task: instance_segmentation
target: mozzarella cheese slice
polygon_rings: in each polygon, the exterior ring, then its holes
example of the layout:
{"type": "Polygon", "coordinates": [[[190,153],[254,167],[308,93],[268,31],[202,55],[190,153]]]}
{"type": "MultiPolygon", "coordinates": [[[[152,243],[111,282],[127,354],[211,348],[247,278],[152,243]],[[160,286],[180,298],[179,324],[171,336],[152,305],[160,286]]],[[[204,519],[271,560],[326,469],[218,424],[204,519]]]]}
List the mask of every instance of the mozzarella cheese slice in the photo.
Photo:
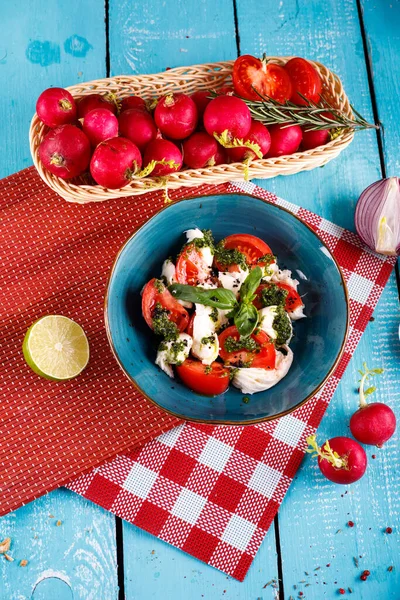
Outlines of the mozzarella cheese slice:
{"type": "Polygon", "coordinates": [[[160,344],[155,363],[167,374],[172,378],[174,378],[174,374],[171,365],[174,364],[182,364],[187,359],[193,343],[192,337],[185,333],[180,333],[178,339],[174,341],[162,342],[160,344]]]}
{"type": "Polygon", "coordinates": [[[247,276],[249,273],[248,269],[243,270],[240,266],[238,272],[219,272],[218,276],[219,280],[224,288],[232,291],[237,298],[239,295],[240,289],[247,276]]]}
{"type": "MultiPolygon", "coordinates": [[[[278,310],[278,306],[269,306],[259,310],[259,323],[258,327],[267,333],[270,338],[274,340],[278,337],[278,333],[274,328],[274,320],[276,316],[278,310]]],[[[291,332],[290,337],[286,340],[286,344],[290,343],[293,333],[293,329],[291,324],[291,320],[288,314],[286,313],[291,328],[291,332]]]]}
{"type": "Polygon", "coordinates": [[[184,231],[185,234],[187,239],[187,243],[191,243],[194,239],[200,239],[204,238],[204,235],[200,229],[196,228],[192,229],[191,229],[184,231]]]}
{"type": "Polygon", "coordinates": [[[303,305],[298,307],[293,311],[287,313],[292,321],[298,320],[302,318],[306,318],[306,316],[304,313],[304,309],[305,307],[303,303],[303,305]]]}
{"type": "Polygon", "coordinates": [[[196,313],[193,323],[193,339],[192,354],[202,362],[203,364],[208,365],[215,361],[219,353],[219,343],[217,334],[215,333],[216,327],[216,323],[211,319],[212,307],[206,306],[199,304],[195,304],[196,313]]]}
{"type": "Polygon", "coordinates": [[[236,371],[232,381],[233,385],[238,388],[245,394],[251,394],[267,390],[277,384],[288,372],[293,361],[293,353],[288,346],[283,346],[287,353],[286,355],[279,351],[276,352],[276,367],[272,370],[257,368],[241,368],[236,371]]]}
{"type": "Polygon", "coordinates": [[[176,269],[175,265],[170,259],[166,259],[163,264],[162,267],[161,277],[164,277],[166,281],[168,286],[174,284],[172,283],[176,283],[176,275],[175,277],[176,269]]]}

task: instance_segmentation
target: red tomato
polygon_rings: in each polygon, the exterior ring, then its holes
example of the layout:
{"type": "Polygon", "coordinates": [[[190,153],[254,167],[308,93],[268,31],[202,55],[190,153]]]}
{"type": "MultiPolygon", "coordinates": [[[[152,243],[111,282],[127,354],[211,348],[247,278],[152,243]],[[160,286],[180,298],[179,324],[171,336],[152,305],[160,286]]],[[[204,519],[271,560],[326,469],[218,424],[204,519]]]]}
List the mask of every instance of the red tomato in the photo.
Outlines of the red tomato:
{"type": "MultiPolygon", "coordinates": [[[[249,234],[234,234],[227,237],[223,240],[224,249],[236,249],[245,255],[246,260],[249,265],[255,265],[260,257],[264,256],[266,254],[272,254],[270,247],[264,241],[257,237],[249,234]]],[[[222,265],[215,260],[215,265],[218,270],[232,272],[238,271],[238,265],[230,265],[228,268],[222,265]]],[[[265,263],[259,263],[260,267],[265,263]]]]}
{"type": "Polygon", "coordinates": [[[190,317],[188,325],[186,329],[186,333],[192,337],[193,337],[193,333],[194,319],[196,315],[196,313],[193,313],[190,317]]]}
{"type": "Polygon", "coordinates": [[[220,349],[219,353],[224,362],[233,365],[237,366],[241,364],[250,363],[250,367],[270,369],[275,369],[275,362],[276,354],[274,345],[267,334],[262,330],[256,334],[252,334],[251,337],[258,345],[257,351],[253,352],[243,349],[233,352],[228,352],[225,348],[225,342],[228,337],[232,337],[236,340],[240,340],[240,335],[235,325],[224,330],[219,336],[219,341],[220,349]]]}
{"type": "Polygon", "coordinates": [[[143,290],[142,297],[142,313],[145,320],[149,327],[153,329],[152,317],[156,304],[160,303],[162,307],[170,311],[168,318],[177,325],[180,332],[183,332],[187,327],[189,320],[189,315],[185,308],[174,298],[165,286],[162,292],[158,291],[154,284],[156,280],[153,277],[146,285],[143,290]]]}
{"type": "MultiPolygon", "coordinates": [[[[297,291],[291,286],[284,283],[280,282],[275,284],[278,287],[283,289],[289,292],[286,298],[285,311],[289,312],[293,312],[297,308],[304,305],[301,298],[297,291]]],[[[259,286],[256,291],[256,297],[253,303],[259,311],[263,307],[261,301],[261,294],[262,290],[271,286],[271,283],[266,283],[259,286]]]]}
{"type": "Polygon", "coordinates": [[[190,359],[186,359],[181,366],[176,366],[177,373],[184,384],[192,390],[198,393],[206,395],[218,395],[223,393],[229,388],[229,370],[219,363],[214,361],[208,368],[199,361],[190,359]]]}
{"type": "Polygon", "coordinates": [[[289,76],[284,68],[274,63],[259,59],[249,55],[244,55],[235,60],[232,76],[234,87],[236,94],[246,99],[255,100],[261,100],[255,89],[260,92],[263,96],[268,96],[282,103],[289,99],[292,94],[292,84],[289,76]]]}
{"type": "Polygon", "coordinates": [[[292,86],[293,92],[290,98],[290,101],[298,105],[305,105],[308,103],[299,95],[298,91],[306,98],[312,102],[319,103],[322,87],[322,81],[317,71],[309,62],[304,59],[299,57],[295,57],[288,61],[284,68],[289,75],[292,82],[292,86]]]}
{"type": "Polygon", "coordinates": [[[205,282],[210,277],[210,269],[206,263],[202,255],[194,244],[189,244],[184,247],[178,259],[176,266],[176,278],[179,284],[197,285],[205,282]]]}

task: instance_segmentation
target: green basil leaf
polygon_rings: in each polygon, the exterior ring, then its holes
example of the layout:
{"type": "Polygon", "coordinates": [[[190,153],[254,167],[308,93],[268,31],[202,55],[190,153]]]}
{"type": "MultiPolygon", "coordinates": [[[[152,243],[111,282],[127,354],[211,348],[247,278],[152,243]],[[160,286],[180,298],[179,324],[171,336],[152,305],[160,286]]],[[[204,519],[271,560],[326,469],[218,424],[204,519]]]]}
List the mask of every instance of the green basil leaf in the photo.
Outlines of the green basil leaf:
{"type": "Polygon", "coordinates": [[[205,289],[188,285],[180,284],[172,284],[168,289],[173,296],[178,299],[190,302],[197,303],[204,305],[218,308],[224,310],[232,310],[238,304],[234,293],[230,290],[222,288],[210,289],[205,289]]]}
{"type": "Polygon", "coordinates": [[[254,267],[250,272],[243,283],[240,290],[240,298],[242,302],[251,302],[254,294],[260,284],[263,274],[263,270],[259,267],[254,267]]]}
{"type": "Polygon", "coordinates": [[[258,323],[259,315],[257,310],[254,305],[249,303],[244,302],[240,304],[239,308],[236,313],[234,318],[234,322],[239,332],[242,337],[249,337],[256,327],[258,323]]]}

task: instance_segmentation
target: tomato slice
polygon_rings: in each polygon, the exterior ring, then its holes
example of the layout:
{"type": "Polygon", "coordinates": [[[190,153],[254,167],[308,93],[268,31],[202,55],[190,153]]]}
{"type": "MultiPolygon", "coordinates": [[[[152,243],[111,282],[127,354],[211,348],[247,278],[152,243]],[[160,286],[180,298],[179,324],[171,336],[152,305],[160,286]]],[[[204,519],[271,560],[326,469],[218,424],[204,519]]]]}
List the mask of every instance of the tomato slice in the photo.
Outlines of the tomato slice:
{"type": "Polygon", "coordinates": [[[186,359],[180,366],[176,366],[177,373],[184,384],[192,390],[198,393],[206,395],[218,395],[223,393],[229,388],[229,370],[219,363],[214,361],[210,366],[203,365],[200,361],[190,359],[186,359]]]}
{"type": "Polygon", "coordinates": [[[274,63],[259,59],[250,55],[244,55],[235,60],[232,76],[235,91],[237,95],[247,99],[259,101],[260,98],[255,89],[259,91],[262,95],[271,97],[282,104],[292,96],[292,85],[290,77],[284,68],[274,63]]]}
{"type": "Polygon", "coordinates": [[[193,244],[189,244],[184,247],[177,261],[176,268],[176,278],[178,283],[191,285],[195,286],[205,282],[210,277],[210,268],[207,264],[198,248],[193,244]]]}
{"type": "MultiPolygon", "coordinates": [[[[225,238],[222,243],[225,249],[236,249],[245,255],[246,261],[250,266],[258,264],[262,266],[266,263],[258,263],[258,259],[267,254],[272,254],[270,247],[264,241],[257,237],[249,234],[234,234],[225,238]]],[[[218,260],[214,259],[215,266],[218,270],[232,272],[238,271],[238,265],[234,264],[230,265],[227,267],[218,262],[218,260]]]]}
{"type": "Polygon", "coordinates": [[[142,313],[145,320],[149,327],[153,330],[153,321],[152,316],[157,303],[160,303],[163,308],[168,310],[169,312],[168,318],[177,325],[180,332],[183,332],[187,327],[189,320],[189,315],[187,311],[171,294],[168,289],[164,286],[161,292],[155,284],[157,280],[153,277],[146,285],[143,290],[142,297],[142,313]]]}
{"type": "Polygon", "coordinates": [[[312,102],[317,103],[319,102],[322,89],[322,81],[317,71],[309,62],[304,59],[299,57],[295,57],[288,61],[284,68],[289,75],[292,82],[292,87],[293,91],[291,96],[290,101],[298,105],[306,105],[307,101],[299,95],[298,91],[306,98],[312,102]]]}
{"type": "Polygon", "coordinates": [[[219,336],[220,356],[224,362],[236,366],[240,366],[246,364],[251,367],[269,369],[274,369],[276,354],[275,348],[269,337],[265,332],[261,330],[256,334],[249,336],[255,341],[258,346],[256,351],[247,350],[243,348],[229,353],[225,348],[225,343],[228,337],[231,337],[235,340],[239,341],[240,335],[235,325],[231,326],[223,331],[219,336]]]}
{"type": "Polygon", "coordinates": [[[193,332],[194,320],[196,315],[195,311],[190,317],[188,325],[186,329],[186,333],[192,337],[193,337],[193,332]]]}
{"type": "Polygon", "coordinates": [[[253,303],[259,311],[263,307],[261,299],[262,290],[271,287],[271,285],[275,285],[280,288],[288,291],[285,303],[285,312],[292,312],[299,307],[303,305],[302,299],[296,290],[291,286],[281,282],[277,283],[268,283],[262,284],[257,288],[256,293],[256,297],[253,302],[253,303]]]}

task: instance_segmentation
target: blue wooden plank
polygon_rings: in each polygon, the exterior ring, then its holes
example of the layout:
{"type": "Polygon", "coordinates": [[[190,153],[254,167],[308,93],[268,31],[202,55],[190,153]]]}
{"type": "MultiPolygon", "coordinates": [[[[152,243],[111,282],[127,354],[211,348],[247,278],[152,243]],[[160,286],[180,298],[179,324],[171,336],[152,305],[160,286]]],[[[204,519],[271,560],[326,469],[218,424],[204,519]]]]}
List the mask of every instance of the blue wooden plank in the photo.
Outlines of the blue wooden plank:
{"type": "MultiPolygon", "coordinates": [[[[396,597],[398,581],[396,573],[386,571],[398,554],[394,551],[398,540],[382,533],[382,529],[398,519],[399,482],[396,467],[398,460],[396,450],[398,442],[394,438],[383,451],[375,451],[377,459],[373,460],[364,479],[354,486],[343,489],[324,480],[307,458],[279,512],[280,535],[285,596],[297,598],[300,590],[308,600],[337,596],[339,587],[352,587],[356,598],[364,599],[396,597]],[[372,572],[369,582],[362,582],[356,578],[364,568],[372,572]],[[353,557],[363,554],[358,570],[352,563],[353,557]],[[345,528],[348,520],[356,521],[356,528],[345,528]],[[310,579],[315,582],[305,588],[310,579]],[[312,571],[320,565],[321,571],[312,571]],[[343,533],[335,534],[341,528],[343,533]]],[[[238,18],[242,54],[299,55],[320,60],[338,73],[352,102],[371,121],[372,111],[356,2],[297,3],[293,0],[284,0],[279,3],[238,0],[238,18]],[[261,11],[268,16],[261,31],[254,26],[261,11]]],[[[350,229],[354,229],[354,207],[360,193],[370,182],[382,178],[375,132],[358,133],[350,147],[324,168],[286,178],[281,177],[258,183],[283,197],[318,213],[350,229]]],[[[349,417],[356,406],[354,391],[357,379],[356,370],[364,360],[387,369],[376,398],[394,405],[399,402],[398,383],[400,379],[398,336],[398,298],[395,279],[392,276],[376,313],[376,322],[370,325],[334,398],[321,428],[321,438],[347,433],[349,417]]],[[[397,124],[392,124],[394,135],[400,130],[397,124]]]]}
{"type": "Polygon", "coordinates": [[[276,592],[270,585],[264,589],[265,584],[278,577],[276,566],[276,547],[273,526],[269,531],[244,583],[235,580],[175,548],[127,524],[124,528],[125,577],[125,594],[127,600],[157,600],[161,598],[178,600],[207,600],[213,598],[221,598],[228,600],[254,600],[259,597],[265,600],[276,600],[276,592]]]}
{"type": "Polygon", "coordinates": [[[233,5],[231,0],[221,0],[217,2],[210,0],[193,1],[177,0],[172,3],[161,3],[157,0],[150,0],[145,3],[122,3],[117,0],[109,0],[110,44],[110,62],[112,74],[151,73],[163,71],[168,67],[172,67],[231,59],[236,56],[236,47],[233,5]]]}
{"type": "MultiPolygon", "coordinates": [[[[15,3],[2,6],[0,57],[1,88],[0,115],[2,126],[0,130],[0,144],[3,150],[0,165],[1,177],[31,164],[28,142],[28,128],[38,94],[48,86],[66,85],[106,75],[104,9],[94,0],[87,1],[84,11],[78,0],[73,0],[67,6],[44,0],[40,3],[27,3],[17,10],[15,3]]],[[[75,600],[98,598],[116,599],[118,595],[116,560],[115,521],[113,516],[70,492],[61,489],[5,517],[0,520],[0,538],[12,537],[10,554],[15,558],[14,562],[0,561],[0,598],[12,600],[72,600],[72,591],[75,600]],[[30,561],[26,567],[18,566],[21,558],[30,561]],[[57,519],[63,523],[56,527],[57,519]]]]}
{"type": "Polygon", "coordinates": [[[384,125],[382,130],[383,148],[386,172],[388,176],[398,176],[400,172],[400,158],[398,149],[400,145],[400,129],[398,121],[398,98],[400,75],[400,35],[399,31],[400,15],[400,2],[390,0],[381,0],[377,3],[370,0],[360,0],[363,8],[362,15],[366,33],[368,58],[372,68],[372,78],[379,119],[384,125]]]}
{"type": "Polygon", "coordinates": [[[113,600],[118,598],[115,539],[115,521],[114,516],[64,488],[51,493],[0,519],[0,538],[10,537],[12,541],[9,553],[14,559],[14,563],[1,558],[0,562],[0,600],[7,600],[92,600],[96,599],[113,600]],[[28,565],[24,567],[18,566],[22,559],[28,560],[28,565]]]}
{"type": "Polygon", "coordinates": [[[29,123],[35,109],[36,99],[42,90],[50,86],[64,86],[83,81],[105,76],[105,42],[104,9],[94,0],[86,1],[84,10],[79,0],[73,0],[67,5],[44,0],[39,3],[27,2],[17,10],[15,3],[6,3],[2,4],[0,55],[1,90],[0,95],[0,118],[2,125],[0,132],[0,145],[3,150],[0,165],[0,178],[32,164],[29,150],[28,137],[29,123]]]}

